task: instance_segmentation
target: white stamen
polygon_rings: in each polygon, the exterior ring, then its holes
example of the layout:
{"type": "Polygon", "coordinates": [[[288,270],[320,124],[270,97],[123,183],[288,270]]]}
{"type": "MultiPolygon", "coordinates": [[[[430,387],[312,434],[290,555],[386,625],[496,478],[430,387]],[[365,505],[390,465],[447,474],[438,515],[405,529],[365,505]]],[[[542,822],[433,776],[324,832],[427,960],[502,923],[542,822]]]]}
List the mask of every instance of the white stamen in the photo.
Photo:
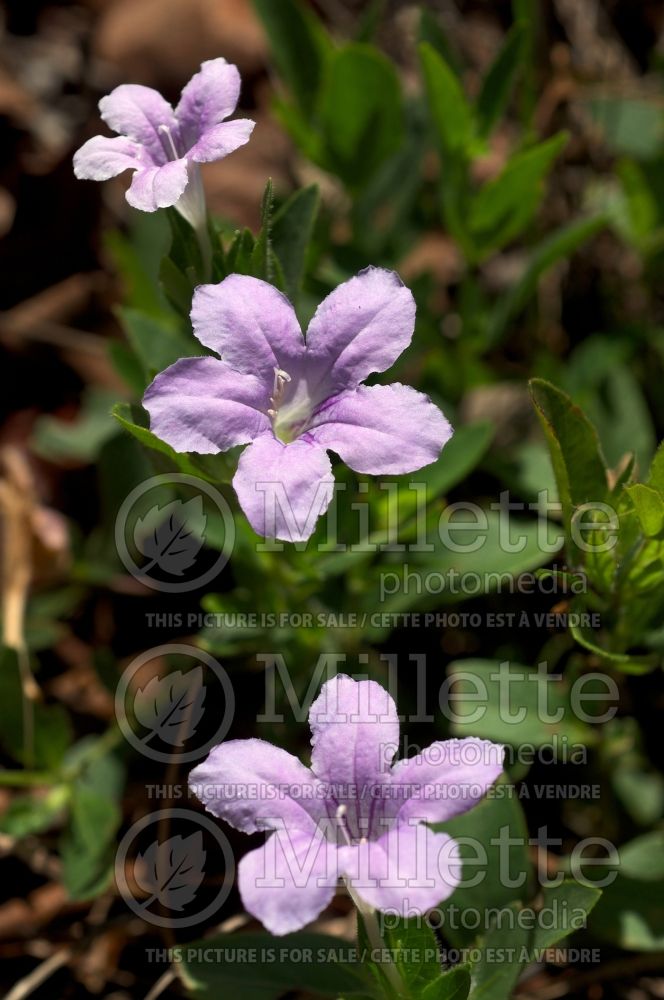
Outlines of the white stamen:
{"type": "Polygon", "coordinates": [[[174,161],[180,158],[176,148],[171,131],[170,127],[162,124],[158,126],[158,130],[161,134],[166,136],[168,140],[174,161]]]}
{"type": "Polygon", "coordinates": [[[340,804],[336,811],[336,818],[339,827],[349,847],[352,843],[351,840],[345,819],[347,811],[347,808],[345,804],[340,804]]]}
{"type": "Polygon", "coordinates": [[[269,416],[274,420],[277,415],[278,408],[283,398],[285,387],[291,380],[290,375],[286,372],[275,366],[274,371],[274,377],[273,394],[270,398],[270,402],[273,407],[267,411],[269,416]]]}

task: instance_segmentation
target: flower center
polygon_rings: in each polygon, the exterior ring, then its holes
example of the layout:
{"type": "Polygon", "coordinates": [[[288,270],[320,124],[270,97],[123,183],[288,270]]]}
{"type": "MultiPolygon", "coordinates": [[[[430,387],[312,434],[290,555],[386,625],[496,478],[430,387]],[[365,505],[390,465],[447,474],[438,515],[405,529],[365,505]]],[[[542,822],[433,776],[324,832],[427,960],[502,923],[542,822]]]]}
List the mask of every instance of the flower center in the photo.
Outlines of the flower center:
{"type": "Polygon", "coordinates": [[[344,840],[348,846],[353,846],[354,843],[364,844],[367,843],[367,836],[360,836],[359,839],[352,837],[347,820],[347,806],[341,803],[336,810],[335,816],[338,830],[344,840]]]}
{"type": "Polygon", "coordinates": [[[161,143],[165,153],[169,161],[178,160],[180,157],[178,153],[174,138],[171,131],[170,127],[162,124],[158,126],[158,131],[160,135],[161,143]]]}
{"type": "Polygon", "coordinates": [[[300,379],[293,379],[289,373],[275,366],[273,391],[270,400],[270,408],[266,411],[271,420],[275,436],[284,443],[290,443],[300,436],[306,428],[312,412],[312,402],[308,394],[306,382],[300,379]]]}

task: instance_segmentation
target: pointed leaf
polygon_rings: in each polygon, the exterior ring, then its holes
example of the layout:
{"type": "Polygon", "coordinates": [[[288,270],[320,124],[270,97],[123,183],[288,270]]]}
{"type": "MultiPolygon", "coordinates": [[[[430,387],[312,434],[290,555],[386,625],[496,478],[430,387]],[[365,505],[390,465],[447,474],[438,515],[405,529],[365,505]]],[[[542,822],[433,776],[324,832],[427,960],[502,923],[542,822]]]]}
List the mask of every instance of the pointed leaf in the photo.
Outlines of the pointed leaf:
{"type": "Polygon", "coordinates": [[[286,294],[292,302],[296,302],[304,278],[306,256],[319,206],[319,190],[316,184],[296,191],[274,215],[272,231],[273,248],[281,265],[284,278],[286,294]]]}
{"type": "Polygon", "coordinates": [[[507,106],[518,72],[523,60],[525,29],[524,24],[516,23],[508,33],[502,47],[491,66],[483,82],[476,108],[479,135],[487,138],[499,121],[507,106]]]}
{"type": "Polygon", "coordinates": [[[533,379],[530,383],[531,396],[549,446],[565,522],[568,531],[575,508],[587,502],[608,502],[608,490],[606,469],[595,430],[581,409],[561,390],[541,379],[533,379]]]}
{"type": "Polygon", "coordinates": [[[625,487],[626,491],[633,503],[644,533],[648,537],[658,536],[664,528],[664,498],[654,489],[649,486],[640,483],[636,483],[625,487]]]}
{"type": "Polygon", "coordinates": [[[440,53],[427,42],[420,44],[420,50],[425,84],[430,112],[443,155],[448,154],[456,155],[469,153],[474,137],[474,124],[472,114],[459,80],[440,53]]]}

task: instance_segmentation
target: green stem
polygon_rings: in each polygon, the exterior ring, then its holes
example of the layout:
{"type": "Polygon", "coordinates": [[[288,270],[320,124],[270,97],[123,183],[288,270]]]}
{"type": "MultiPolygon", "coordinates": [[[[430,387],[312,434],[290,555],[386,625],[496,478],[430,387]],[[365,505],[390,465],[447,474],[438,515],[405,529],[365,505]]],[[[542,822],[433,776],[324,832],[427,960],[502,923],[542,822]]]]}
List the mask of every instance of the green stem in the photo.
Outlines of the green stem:
{"type": "MultiPolygon", "coordinates": [[[[364,902],[353,889],[350,883],[346,881],[347,890],[362,918],[372,950],[380,956],[385,950],[385,944],[380,931],[375,909],[364,902]]],[[[394,963],[389,959],[384,962],[379,961],[376,963],[387,979],[397,996],[403,997],[407,995],[402,979],[394,963]]]]}
{"type": "Polygon", "coordinates": [[[16,769],[18,770],[0,770],[0,786],[27,787],[50,785],[57,782],[57,776],[49,772],[40,772],[16,769]]]}

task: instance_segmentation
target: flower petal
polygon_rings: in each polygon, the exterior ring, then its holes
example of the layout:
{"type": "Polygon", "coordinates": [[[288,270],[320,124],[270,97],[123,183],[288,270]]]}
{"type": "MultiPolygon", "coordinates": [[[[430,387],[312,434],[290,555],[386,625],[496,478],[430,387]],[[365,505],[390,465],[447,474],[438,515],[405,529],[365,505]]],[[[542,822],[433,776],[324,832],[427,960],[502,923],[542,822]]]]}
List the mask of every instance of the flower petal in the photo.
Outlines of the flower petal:
{"type": "Polygon", "coordinates": [[[326,511],[333,496],[334,486],[331,464],[324,450],[301,438],[286,445],[270,434],[257,439],[241,456],[233,483],[241,506],[254,531],[261,536],[294,542],[307,540],[315,529],[318,517],[326,511]]]}
{"type": "Polygon", "coordinates": [[[315,919],[331,901],[335,893],[338,878],[337,869],[337,849],[321,835],[315,837],[310,834],[291,833],[287,828],[271,835],[263,846],[245,855],[238,864],[238,885],[243,904],[247,911],[262,922],[269,931],[276,935],[283,935],[300,929],[315,919]]]}
{"type": "Polygon", "coordinates": [[[260,739],[231,740],[214,747],[204,762],[194,767],[189,777],[189,786],[208,811],[245,833],[278,829],[285,823],[290,830],[313,834],[320,821],[326,818],[326,809],[319,782],[310,770],[295,757],[279,747],[260,739]]]}
{"type": "Polygon", "coordinates": [[[208,130],[222,122],[234,112],[239,98],[241,81],[239,72],[236,66],[227,62],[224,58],[217,58],[203,62],[200,71],[193,76],[183,89],[175,114],[183,133],[192,145],[208,130]]]}
{"type": "Polygon", "coordinates": [[[156,90],[142,85],[124,84],[114,89],[108,96],[101,99],[99,106],[102,119],[116,132],[141,144],[149,154],[155,165],[162,165],[169,160],[160,127],[170,128],[173,137],[177,135],[177,120],[171,106],[156,90]]]}
{"type": "Polygon", "coordinates": [[[170,162],[163,166],[137,170],[126,195],[126,199],[132,207],[149,212],[175,205],[184,193],[189,179],[187,163],[185,159],[170,162]]]}
{"type": "Polygon", "coordinates": [[[258,379],[235,371],[214,357],[181,359],[159,374],[145,392],[143,404],[150,414],[150,425],[152,432],[180,452],[216,453],[250,441],[270,428],[270,421],[265,412],[269,404],[265,387],[258,379]]]}
{"type": "Polygon", "coordinates": [[[449,422],[427,396],[408,386],[395,383],[387,386],[362,386],[331,398],[319,408],[310,425],[309,435],[323,447],[332,449],[355,471],[368,474],[402,474],[414,471],[435,461],[453,432],[449,422]]]}
{"type": "Polygon", "coordinates": [[[354,891],[372,907],[404,916],[423,915],[449,897],[461,880],[461,867],[458,844],[445,834],[435,833],[424,824],[399,824],[378,839],[339,849],[340,870],[349,881],[354,891]]]}
{"type": "Polygon", "coordinates": [[[499,744],[476,738],[436,741],[420,754],[398,762],[393,768],[389,800],[386,804],[386,814],[397,815],[400,822],[416,819],[432,822],[443,822],[472,808],[484,795],[502,772],[504,748],[499,744]]]}
{"type": "Polygon", "coordinates": [[[220,283],[199,286],[194,294],[191,316],[194,332],[201,343],[220,354],[235,369],[264,377],[271,389],[274,381],[274,368],[278,367],[290,373],[300,364],[304,351],[304,341],[293,307],[285,296],[270,284],[254,277],[236,274],[231,274],[220,283]]]}
{"type": "Polygon", "coordinates": [[[323,685],[309,712],[309,721],[312,732],[312,769],[315,775],[328,786],[333,800],[345,809],[345,820],[350,836],[355,839],[370,835],[371,816],[380,800],[376,794],[389,779],[389,768],[399,742],[399,723],[396,706],[388,691],[379,684],[369,680],[357,681],[341,673],[323,685]]]}
{"type": "Polygon", "coordinates": [[[415,315],[415,303],[412,294],[395,272],[369,266],[356,276],[338,286],[319,306],[309,326],[306,339],[308,359],[316,373],[317,380],[325,382],[328,387],[327,395],[355,386],[373,372],[381,372],[389,368],[410,343],[414,331],[415,315]]]}
{"type": "Polygon", "coordinates": [[[143,151],[132,141],[122,136],[111,137],[101,136],[95,136],[86,142],[74,155],[73,162],[75,176],[79,179],[87,179],[101,181],[114,177],[128,169],[138,169],[141,165],[140,153],[143,151]]]}
{"type": "Polygon", "coordinates": [[[188,157],[197,162],[209,162],[221,159],[248,142],[256,123],[248,119],[239,119],[222,123],[206,131],[189,151],[188,157]]]}

